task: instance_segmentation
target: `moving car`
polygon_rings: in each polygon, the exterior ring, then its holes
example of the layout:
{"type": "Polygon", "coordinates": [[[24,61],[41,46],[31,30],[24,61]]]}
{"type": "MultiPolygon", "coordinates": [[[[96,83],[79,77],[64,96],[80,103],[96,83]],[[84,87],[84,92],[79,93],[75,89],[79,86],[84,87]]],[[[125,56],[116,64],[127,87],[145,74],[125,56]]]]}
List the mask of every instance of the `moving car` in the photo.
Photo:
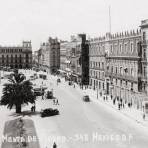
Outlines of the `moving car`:
{"type": "Polygon", "coordinates": [[[42,96],[44,94],[44,90],[40,88],[35,88],[33,89],[34,91],[35,96],[42,96]]]}
{"type": "Polygon", "coordinates": [[[59,77],[57,80],[57,82],[59,82],[60,84],[61,81],[59,77]]]}
{"type": "Polygon", "coordinates": [[[41,113],[41,117],[46,117],[50,116],[59,115],[59,113],[58,109],[47,108],[47,109],[42,110],[41,113]]]}
{"type": "Polygon", "coordinates": [[[83,101],[88,102],[90,102],[90,99],[88,95],[84,95],[86,96],[83,96],[83,101]]]}
{"type": "Polygon", "coordinates": [[[47,91],[47,99],[52,99],[53,97],[53,91],[47,91]]]}

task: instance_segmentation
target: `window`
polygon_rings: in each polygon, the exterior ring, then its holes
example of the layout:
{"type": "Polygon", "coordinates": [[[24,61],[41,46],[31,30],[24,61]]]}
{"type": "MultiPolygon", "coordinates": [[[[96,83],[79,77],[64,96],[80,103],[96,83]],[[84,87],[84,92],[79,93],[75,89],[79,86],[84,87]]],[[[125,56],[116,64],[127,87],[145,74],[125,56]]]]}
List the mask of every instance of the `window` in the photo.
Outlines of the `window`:
{"type": "Polygon", "coordinates": [[[120,67],[120,74],[122,74],[122,67],[120,67]]]}
{"type": "Polygon", "coordinates": [[[131,76],[133,76],[133,68],[131,68],[131,76]]]}
{"type": "Polygon", "coordinates": [[[143,53],[144,58],[146,58],[146,48],[145,50],[144,48],[143,53]]]}
{"type": "Polygon", "coordinates": [[[104,63],[102,61],[102,69],[104,69],[104,63]]]}
{"type": "Polygon", "coordinates": [[[117,84],[117,78],[116,80],[116,86],[117,84]]]}
{"type": "Polygon", "coordinates": [[[113,45],[111,45],[110,48],[111,48],[110,51],[112,54],[113,50],[113,45]]]}
{"type": "Polygon", "coordinates": [[[133,43],[131,43],[130,46],[131,52],[133,52],[133,43]]]}
{"type": "Polygon", "coordinates": [[[102,83],[103,91],[104,89],[104,83],[102,83]]]}
{"type": "Polygon", "coordinates": [[[126,87],[128,83],[127,82],[126,80],[126,87]]]}
{"type": "Polygon", "coordinates": [[[120,86],[122,86],[122,80],[120,80],[120,86]]]}
{"type": "Polygon", "coordinates": [[[113,65],[111,68],[111,73],[113,73],[113,65]]]}
{"type": "Polygon", "coordinates": [[[116,68],[116,75],[117,73],[117,66],[116,68]]]}
{"type": "Polygon", "coordinates": [[[122,53],[122,44],[120,44],[120,53],[122,53]]]}
{"type": "Polygon", "coordinates": [[[125,44],[125,52],[127,52],[127,44],[125,44]]]}
{"type": "Polygon", "coordinates": [[[146,39],[146,32],[143,32],[143,41],[147,40],[146,39]]]}
{"type": "Polygon", "coordinates": [[[99,90],[101,88],[101,84],[99,80],[99,90]]]}
{"type": "Polygon", "coordinates": [[[144,67],[144,72],[143,70],[144,76],[145,78],[146,74],[146,67],[144,67]]]}
{"type": "Polygon", "coordinates": [[[146,85],[144,83],[143,86],[144,91],[145,91],[146,85]]]}
{"type": "Polygon", "coordinates": [[[133,83],[131,83],[131,89],[133,89],[133,83]]]}

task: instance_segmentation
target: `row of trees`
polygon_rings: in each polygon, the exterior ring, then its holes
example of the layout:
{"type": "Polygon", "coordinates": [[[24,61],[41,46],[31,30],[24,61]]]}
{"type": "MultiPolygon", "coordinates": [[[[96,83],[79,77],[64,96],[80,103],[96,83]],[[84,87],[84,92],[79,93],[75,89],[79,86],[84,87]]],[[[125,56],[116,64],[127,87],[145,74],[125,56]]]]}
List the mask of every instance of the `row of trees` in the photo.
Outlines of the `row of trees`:
{"type": "Polygon", "coordinates": [[[10,76],[8,79],[8,83],[5,83],[4,86],[3,90],[3,94],[0,101],[0,105],[4,105],[8,107],[7,108],[11,109],[15,106],[16,109],[16,113],[21,113],[21,108],[22,104],[27,104],[28,106],[28,103],[35,103],[36,96],[34,95],[33,88],[33,84],[29,81],[31,80],[26,80],[26,78],[24,74],[23,73],[19,73],[18,70],[14,70],[14,71],[10,76]]]}

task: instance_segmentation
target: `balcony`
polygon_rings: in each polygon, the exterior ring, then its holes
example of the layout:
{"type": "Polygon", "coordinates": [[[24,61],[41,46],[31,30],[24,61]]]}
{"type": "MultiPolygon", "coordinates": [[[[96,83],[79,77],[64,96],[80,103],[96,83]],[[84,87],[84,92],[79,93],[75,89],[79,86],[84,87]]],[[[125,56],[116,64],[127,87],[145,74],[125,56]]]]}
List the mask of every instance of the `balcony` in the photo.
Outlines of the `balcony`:
{"type": "Polygon", "coordinates": [[[117,74],[109,72],[106,72],[105,75],[107,77],[113,78],[117,78],[122,80],[126,80],[134,82],[138,82],[138,78],[136,77],[126,75],[118,74],[120,73],[117,74]]]}

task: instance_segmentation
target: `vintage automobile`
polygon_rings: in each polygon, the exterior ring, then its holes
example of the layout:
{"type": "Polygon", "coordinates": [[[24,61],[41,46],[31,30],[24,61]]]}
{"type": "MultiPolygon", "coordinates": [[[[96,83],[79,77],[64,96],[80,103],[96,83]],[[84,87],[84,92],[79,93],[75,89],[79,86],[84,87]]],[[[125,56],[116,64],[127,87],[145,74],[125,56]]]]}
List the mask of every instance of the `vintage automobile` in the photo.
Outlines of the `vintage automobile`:
{"type": "Polygon", "coordinates": [[[42,96],[44,94],[44,90],[40,88],[35,88],[33,89],[34,91],[35,96],[42,96]]]}
{"type": "Polygon", "coordinates": [[[72,81],[69,81],[68,84],[71,85],[73,84],[72,81]]]}
{"type": "Polygon", "coordinates": [[[86,102],[90,102],[90,99],[88,95],[84,95],[86,96],[83,96],[83,101],[86,102]]]}
{"type": "Polygon", "coordinates": [[[53,91],[47,91],[47,99],[52,99],[53,97],[53,91]]]}
{"type": "Polygon", "coordinates": [[[50,116],[59,115],[59,110],[57,109],[48,108],[43,110],[39,113],[41,113],[41,117],[46,117],[50,116]]]}
{"type": "Polygon", "coordinates": [[[57,81],[59,84],[61,82],[60,78],[58,78],[57,81]]]}

